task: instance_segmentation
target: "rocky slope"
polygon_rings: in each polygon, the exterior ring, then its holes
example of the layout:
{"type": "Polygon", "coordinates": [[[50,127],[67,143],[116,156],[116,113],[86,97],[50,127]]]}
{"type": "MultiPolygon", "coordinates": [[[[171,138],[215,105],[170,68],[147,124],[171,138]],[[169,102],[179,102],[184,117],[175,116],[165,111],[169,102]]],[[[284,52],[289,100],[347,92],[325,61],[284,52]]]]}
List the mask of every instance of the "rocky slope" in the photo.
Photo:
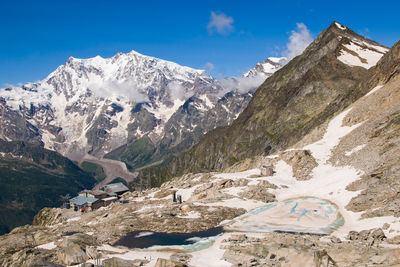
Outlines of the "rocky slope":
{"type": "MultiPolygon", "coordinates": [[[[330,118],[337,112],[342,110],[366,93],[372,86],[378,82],[374,76],[377,68],[384,67],[373,67],[388,50],[387,48],[356,34],[350,29],[334,21],[301,55],[295,58],[269,78],[258,88],[248,106],[230,126],[218,128],[207,133],[202,140],[187,152],[181,154],[174,158],[167,167],[147,169],[142,173],[141,177],[150,177],[158,183],[173,176],[188,172],[220,170],[248,157],[259,155],[266,155],[294,144],[316,127],[330,118]]],[[[380,65],[385,65],[383,60],[380,65]]]]}
{"type": "Polygon", "coordinates": [[[181,266],[394,266],[400,265],[400,214],[397,209],[399,144],[398,139],[398,120],[400,89],[400,42],[388,52],[382,61],[386,61],[386,67],[377,65],[375,78],[380,81],[369,92],[306,135],[295,145],[271,155],[249,158],[234,165],[222,173],[187,174],[165,183],[160,187],[138,192],[128,192],[121,197],[129,203],[115,203],[107,207],[85,214],[61,209],[44,209],[35,217],[34,225],[16,228],[12,233],[0,237],[0,265],[5,266],[38,266],[48,264],[72,265],[84,263],[88,265],[101,263],[105,266],[181,266]],[[207,237],[192,237],[193,244],[158,245],[157,232],[170,233],[186,233],[210,229],[221,227],[226,230],[207,237]],[[154,235],[154,247],[134,248],[134,244],[151,241],[154,235]],[[273,166],[273,175],[264,176],[261,170],[264,165],[273,166]],[[181,204],[172,201],[174,192],[185,201],[181,204]],[[123,241],[132,238],[137,242],[123,241]]]}
{"type": "Polygon", "coordinates": [[[31,223],[34,216],[39,210],[45,207],[52,207],[59,206],[63,203],[60,198],[68,194],[73,195],[85,188],[89,188],[95,184],[96,180],[90,175],[84,172],[76,165],[56,152],[47,150],[37,145],[21,142],[8,142],[0,141],[0,235],[8,232],[17,226],[31,223]]]}

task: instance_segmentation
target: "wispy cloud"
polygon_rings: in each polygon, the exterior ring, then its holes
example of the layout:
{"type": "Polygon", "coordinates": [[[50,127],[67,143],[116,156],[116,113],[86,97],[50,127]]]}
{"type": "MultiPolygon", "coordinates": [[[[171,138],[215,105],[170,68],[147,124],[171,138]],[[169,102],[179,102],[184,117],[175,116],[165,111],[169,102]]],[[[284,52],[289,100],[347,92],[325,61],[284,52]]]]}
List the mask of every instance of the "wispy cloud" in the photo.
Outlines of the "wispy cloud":
{"type": "Polygon", "coordinates": [[[228,92],[232,91],[236,91],[243,94],[255,89],[256,89],[264,82],[267,77],[263,74],[259,74],[254,76],[248,77],[232,77],[226,78],[219,80],[220,85],[224,89],[219,92],[217,96],[221,96],[228,92]]]}
{"type": "Polygon", "coordinates": [[[223,13],[217,13],[213,11],[211,13],[210,20],[207,26],[207,28],[210,34],[216,32],[223,35],[226,35],[234,31],[233,22],[234,22],[233,18],[228,16],[223,13]]]}
{"type": "Polygon", "coordinates": [[[304,23],[297,23],[297,28],[296,30],[292,30],[289,39],[289,41],[286,46],[286,50],[283,54],[290,60],[295,57],[301,54],[304,50],[313,40],[311,33],[308,29],[304,23]]]}
{"type": "Polygon", "coordinates": [[[142,89],[136,87],[136,82],[132,80],[128,80],[123,82],[118,82],[110,80],[100,83],[92,83],[88,86],[97,97],[128,97],[132,101],[136,102],[136,103],[149,101],[148,97],[142,89]]]}
{"type": "MultiPolygon", "coordinates": [[[[24,85],[24,83],[17,83],[16,85],[8,83],[5,83],[3,84],[4,88],[7,88],[20,87],[24,85]]],[[[28,84],[30,83],[25,83],[28,84]]],[[[38,80],[37,82],[39,82],[38,80]]]]}
{"type": "Polygon", "coordinates": [[[180,99],[185,99],[189,97],[190,97],[190,91],[185,90],[185,87],[180,83],[176,81],[173,81],[168,84],[168,87],[170,95],[170,100],[175,101],[173,100],[180,99]]]}
{"type": "Polygon", "coordinates": [[[208,62],[203,66],[208,73],[210,73],[214,70],[214,66],[215,67],[213,63],[209,62],[208,62]]]}

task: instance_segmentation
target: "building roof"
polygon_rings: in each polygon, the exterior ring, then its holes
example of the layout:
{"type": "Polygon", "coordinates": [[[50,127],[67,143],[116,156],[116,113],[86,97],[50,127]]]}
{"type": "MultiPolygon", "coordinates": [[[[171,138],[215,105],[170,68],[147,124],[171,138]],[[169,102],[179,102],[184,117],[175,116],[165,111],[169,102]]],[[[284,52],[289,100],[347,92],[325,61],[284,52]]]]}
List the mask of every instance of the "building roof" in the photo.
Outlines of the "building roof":
{"type": "Polygon", "coordinates": [[[95,202],[99,199],[95,198],[89,197],[88,198],[80,196],[77,196],[75,197],[71,199],[70,198],[70,203],[71,202],[76,205],[80,206],[86,204],[90,204],[95,202]]]}
{"type": "Polygon", "coordinates": [[[120,183],[115,183],[106,185],[102,188],[105,190],[103,191],[110,192],[116,193],[129,191],[129,190],[123,183],[119,182],[120,183]]]}
{"type": "Polygon", "coordinates": [[[115,197],[108,197],[101,200],[105,201],[109,201],[116,200],[119,198],[115,197]]]}
{"type": "Polygon", "coordinates": [[[86,193],[96,196],[103,195],[107,194],[108,193],[101,190],[90,190],[84,189],[86,190],[81,190],[83,191],[79,192],[79,194],[86,193]]]}

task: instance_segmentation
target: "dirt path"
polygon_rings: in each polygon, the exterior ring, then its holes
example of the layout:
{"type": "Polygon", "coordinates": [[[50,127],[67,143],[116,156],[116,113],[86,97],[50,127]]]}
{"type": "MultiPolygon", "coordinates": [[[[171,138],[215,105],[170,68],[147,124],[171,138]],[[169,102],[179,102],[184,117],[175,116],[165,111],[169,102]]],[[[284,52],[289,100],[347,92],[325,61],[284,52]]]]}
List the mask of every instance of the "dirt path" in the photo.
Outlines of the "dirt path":
{"type": "Polygon", "coordinates": [[[101,158],[101,159],[95,157],[87,154],[82,158],[81,162],[85,161],[97,164],[101,166],[105,172],[106,178],[95,186],[94,189],[98,189],[110,182],[114,179],[118,177],[122,178],[129,183],[130,182],[132,181],[137,177],[138,173],[136,172],[133,173],[128,171],[126,166],[124,162],[114,160],[101,158]]]}

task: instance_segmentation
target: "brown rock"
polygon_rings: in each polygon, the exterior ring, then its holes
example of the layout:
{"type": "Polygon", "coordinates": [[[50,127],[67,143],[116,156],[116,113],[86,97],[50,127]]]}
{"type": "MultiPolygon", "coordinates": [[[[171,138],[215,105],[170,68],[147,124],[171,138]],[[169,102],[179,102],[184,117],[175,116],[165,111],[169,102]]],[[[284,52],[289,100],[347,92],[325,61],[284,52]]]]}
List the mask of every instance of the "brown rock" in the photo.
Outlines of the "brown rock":
{"type": "Polygon", "coordinates": [[[81,263],[86,262],[89,258],[86,254],[80,247],[79,245],[71,243],[71,245],[67,247],[63,248],[59,251],[57,252],[57,256],[58,260],[66,265],[75,265],[81,263]]]}
{"type": "Polygon", "coordinates": [[[102,264],[106,267],[133,267],[142,266],[149,262],[149,261],[139,259],[131,260],[125,260],[120,258],[114,257],[107,259],[102,261],[102,264]]]}
{"type": "Polygon", "coordinates": [[[175,261],[159,258],[158,257],[155,267],[184,267],[188,265],[178,262],[173,262],[175,261]]]}
{"type": "Polygon", "coordinates": [[[294,177],[298,180],[307,180],[311,178],[311,174],[313,169],[318,165],[315,159],[309,150],[293,150],[291,151],[286,151],[281,153],[281,157],[287,164],[291,165],[293,169],[293,173],[294,177]]]}

